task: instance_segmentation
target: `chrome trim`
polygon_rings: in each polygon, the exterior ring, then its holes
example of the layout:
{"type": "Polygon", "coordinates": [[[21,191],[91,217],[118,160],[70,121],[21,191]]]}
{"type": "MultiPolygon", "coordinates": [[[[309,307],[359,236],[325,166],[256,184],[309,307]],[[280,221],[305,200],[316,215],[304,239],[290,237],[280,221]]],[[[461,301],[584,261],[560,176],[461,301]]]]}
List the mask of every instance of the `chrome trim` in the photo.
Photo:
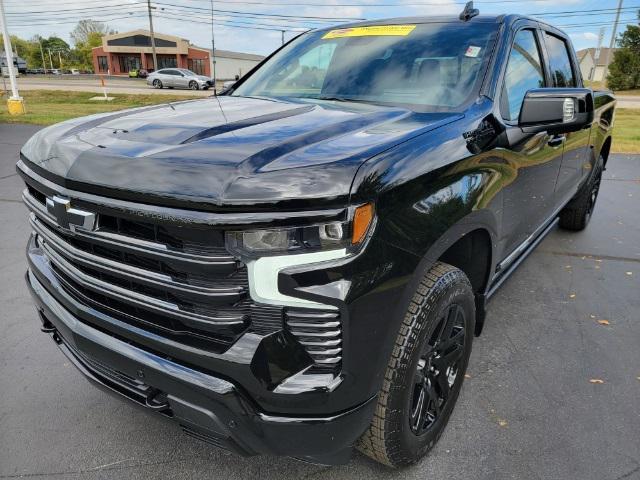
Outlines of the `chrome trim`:
{"type": "Polygon", "coordinates": [[[342,340],[340,339],[333,339],[335,340],[315,341],[299,340],[299,343],[305,346],[327,346],[325,347],[335,346],[340,344],[342,340]]]}
{"type": "Polygon", "coordinates": [[[328,358],[326,359],[322,359],[314,358],[314,363],[326,365],[327,364],[334,364],[339,363],[342,359],[341,355],[336,357],[328,358]]]}
{"type": "Polygon", "coordinates": [[[291,327],[314,328],[335,328],[340,326],[340,322],[338,321],[319,323],[301,322],[291,321],[287,321],[287,324],[291,327]]]}
{"type": "Polygon", "coordinates": [[[306,332],[290,329],[291,333],[297,336],[302,337],[336,337],[342,334],[340,330],[333,330],[325,332],[306,332]]]}
{"type": "MultiPolygon", "coordinates": [[[[76,230],[74,233],[77,238],[99,244],[115,247],[120,250],[145,254],[166,259],[186,261],[206,265],[210,264],[217,265],[235,266],[236,262],[233,256],[209,256],[192,254],[169,249],[167,245],[109,232],[76,230]]],[[[25,189],[22,196],[24,202],[33,213],[56,229],[61,229],[56,218],[51,215],[42,204],[38,201],[25,189]]]]}
{"type": "Polygon", "coordinates": [[[219,318],[210,317],[184,311],[180,309],[178,305],[139,293],[130,291],[126,289],[103,281],[86,274],[72,265],[45,243],[43,248],[50,262],[60,269],[77,283],[100,294],[106,293],[122,301],[175,318],[192,327],[204,330],[213,326],[230,326],[242,324],[244,320],[244,315],[235,317],[219,318]]]}
{"type": "Polygon", "coordinates": [[[77,248],[48,231],[47,227],[42,226],[41,222],[34,214],[30,212],[30,223],[35,232],[51,245],[56,252],[69,260],[100,271],[122,277],[135,282],[190,295],[194,295],[225,299],[222,297],[238,297],[247,291],[243,287],[225,288],[210,288],[179,283],[174,281],[171,276],[147,270],[86,252],[77,248]]]}

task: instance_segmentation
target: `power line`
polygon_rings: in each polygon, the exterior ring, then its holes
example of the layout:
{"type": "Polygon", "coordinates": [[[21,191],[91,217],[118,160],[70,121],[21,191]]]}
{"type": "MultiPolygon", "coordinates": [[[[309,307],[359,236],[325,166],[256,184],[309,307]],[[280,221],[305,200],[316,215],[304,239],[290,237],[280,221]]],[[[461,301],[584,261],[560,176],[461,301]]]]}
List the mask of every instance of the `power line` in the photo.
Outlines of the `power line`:
{"type": "MultiPolygon", "coordinates": [[[[271,14],[256,12],[249,12],[232,10],[214,9],[214,11],[226,15],[247,18],[252,18],[265,17],[277,19],[303,19],[310,22],[329,22],[339,20],[365,20],[361,18],[349,17],[333,17],[311,16],[276,14],[271,14]]],[[[579,16],[573,14],[590,15],[605,15],[609,14],[613,15],[618,10],[614,8],[607,8],[605,9],[575,10],[570,10],[554,12],[533,12],[528,15],[535,16],[579,16]]],[[[62,9],[58,9],[54,12],[41,10],[35,11],[27,11],[7,12],[8,15],[19,16],[32,16],[45,15],[49,18],[52,14],[58,16],[67,13],[86,11],[94,12],[96,7],[77,7],[79,8],[62,9]]],[[[100,14],[102,15],[105,10],[110,11],[124,6],[128,11],[133,7],[145,7],[140,3],[133,3],[105,4],[101,2],[100,14]]],[[[194,10],[201,11],[208,14],[211,10],[207,8],[160,2],[154,2],[155,4],[187,10],[194,10]]],[[[632,10],[640,8],[640,5],[621,8],[623,10],[632,10]]]]}
{"type": "MultiPolygon", "coordinates": [[[[256,12],[246,12],[233,10],[213,9],[213,11],[226,15],[267,17],[280,18],[293,18],[309,20],[333,21],[346,19],[351,20],[364,20],[363,18],[353,17],[335,17],[315,16],[276,14],[271,14],[256,12]]],[[[21,16],[25,16],[44,15],[49,16],[53,14],[69,13],[87,11],[96,11],[96,7],[77,7],[79,8],[57,9],[54,13],[47,10],[18,11],[8,13],[8,15],[21,16]]],[[[204,13],[209,13],[212,9],[153,1],[154,5],[163,6],[202,11],[204,13]]],[[[126,7],[126,10],[137,7],[145,7],[140,3],[119,3],[121,4],[103,5],[97,14],[101,13],[105,8],[110,9],[122,7],[126,7]]]]}
{"type": "MultiPolygon", "coordinates": [[[[311,21],[307,21],[291,19],[283,20],[285,19],[274,19],[266,18],[267,19],[258,18],[259,22],[266,22],[262,24],[269,26],[288,27],[294,24],[315,23],[311,21]],[[268,22],[277,22],[280,20],[280,23],[265,23],[268,22]]],[[[209,19],[210,15],[198,12],[186,12],[169,8],[165,8],[158,11],[158,13],[162,13],[174,15],[178,15],[189,18],[209,19]]],[[[241,17],[238,17],[244,20],[238,20],[234,17],[228,20],[234,22],[252,24],[260,24],[257,22],[246,22],[245,20],[254,19],[251,17],[241,17]]],[[[222,22],[226,20],[218,20],[222,22]]],[[[332,24],[338,23],[334,21],[332,24]]]]}

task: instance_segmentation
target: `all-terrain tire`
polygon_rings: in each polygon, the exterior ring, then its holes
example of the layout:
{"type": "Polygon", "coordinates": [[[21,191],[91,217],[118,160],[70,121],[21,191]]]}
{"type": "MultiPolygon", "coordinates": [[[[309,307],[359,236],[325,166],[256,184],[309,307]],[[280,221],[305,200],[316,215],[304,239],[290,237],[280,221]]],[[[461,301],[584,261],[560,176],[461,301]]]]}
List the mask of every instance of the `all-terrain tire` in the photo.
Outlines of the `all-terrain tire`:
{"type": "Polygon", "coordinates": [[[600,186],[602,174],[604,167],[604,159],[600,156],[594,168],[594,171],[589,181],[583,185],[576,195],[560,213],[559,218],[559,226],[564,229],[574,231],[580,231],[585,229],[591,218],[596,202],[600,186]]]}
{"type": "Polygon", "coordinates": [[[359,450],[376,461],[394,467],[408,466],[422,458],[437,442],[447,423],[459,394],[470,355],[475,321],[475,308],[473,290],[467,277],[460,269],[438,261],[424,275],[411,298],[398,333],[385,374],[372,422],[357,444],[359,450]],[[448,398],[442,405],[442,409],[429,428],[419,436],[412,429],[412,403],[415,399],[415,373],[424,365],[421,356],[432,340],[434,333],[441,323],[441,318],[453,307],[463,312],[464,338],[455,375],[448,398]]]}

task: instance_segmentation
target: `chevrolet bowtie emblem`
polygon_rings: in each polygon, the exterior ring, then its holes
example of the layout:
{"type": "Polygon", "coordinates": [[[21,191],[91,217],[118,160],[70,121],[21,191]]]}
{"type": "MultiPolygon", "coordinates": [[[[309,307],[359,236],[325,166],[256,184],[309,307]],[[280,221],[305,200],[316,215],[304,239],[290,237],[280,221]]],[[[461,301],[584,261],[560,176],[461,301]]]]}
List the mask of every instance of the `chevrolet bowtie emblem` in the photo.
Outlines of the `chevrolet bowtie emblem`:
{"type": "Polygon", "coordinates": [[[96,219],[95,213],[85,211],[74,208],[72,209],[70,199],[55,195],[51,198],[46,198],[46,206],[48,213],[55,217],[59,226],[72,231],[79,229],[92,231],[95,227],[96,219]]]}

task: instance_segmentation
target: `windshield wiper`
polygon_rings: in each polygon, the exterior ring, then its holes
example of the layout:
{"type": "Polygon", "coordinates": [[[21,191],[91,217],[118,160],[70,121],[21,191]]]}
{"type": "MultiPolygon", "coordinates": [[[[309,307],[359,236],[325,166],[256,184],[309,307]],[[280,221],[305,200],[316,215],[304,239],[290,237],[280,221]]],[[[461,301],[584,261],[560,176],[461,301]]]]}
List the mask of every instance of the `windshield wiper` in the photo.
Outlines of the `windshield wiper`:
{"type": "Polygon", "coordinates": [[[349,102],[372,103],[365,100],[349,98],[342,97],[326,96],[322,96],[318,97],[305,97],[312,99],[328,101],[347,102],[349,102]]]}

